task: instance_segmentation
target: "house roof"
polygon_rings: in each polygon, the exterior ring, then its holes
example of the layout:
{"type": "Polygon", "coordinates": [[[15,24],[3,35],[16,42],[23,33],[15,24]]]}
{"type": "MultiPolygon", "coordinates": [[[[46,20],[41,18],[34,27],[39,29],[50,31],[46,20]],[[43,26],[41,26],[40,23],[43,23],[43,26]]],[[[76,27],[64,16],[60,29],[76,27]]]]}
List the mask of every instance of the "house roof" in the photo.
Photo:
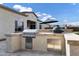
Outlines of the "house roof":
{"type": "Polygon", "coordinates": [[[10,8],[0,4],[0,8],[7,10],[7,11],[15,13],[23,16],[27,17],[28,15],[24,13],[32,13],[36,16],[37,20],[37,21],[41,22],[42,21],[38,20],[38,16],[33,12],[19,12],[14,10],[10,8]]]}
{"type": "Polygon", "coordinates": [[[26,12],[21,12],[25,14],[26,13],[33,13],[38,19],[38,16],[33,12],[28,12],[24,11],[26,12]]]}
{"type": "Polygon", "coordinates": [[[59,22],[57,20],[49,19],[48,17],[48,19],[41,23],[42,24],[52,23],[59,22]]]}
{"type": "Polygon", "coordinates": [[[22,12],[23,14],[28,13],[32,13],[36,16],[37,20],[37,21],[41,22],[43,21],[39,20],[39,17],[33,12],[22,12]]]}
{"type": "Polygon", "coordinates": [[[41,20],[37,19],[39,22],[43,22],[41,20]]]}
{"type": "Polygon", "coordinates": [[[8,7],[4,6],[0,4],[0,8],[7,10],[7,11],[15,13],[23,16],[27,17],[28,15],[22,13],[14,10],[8,7]]]}

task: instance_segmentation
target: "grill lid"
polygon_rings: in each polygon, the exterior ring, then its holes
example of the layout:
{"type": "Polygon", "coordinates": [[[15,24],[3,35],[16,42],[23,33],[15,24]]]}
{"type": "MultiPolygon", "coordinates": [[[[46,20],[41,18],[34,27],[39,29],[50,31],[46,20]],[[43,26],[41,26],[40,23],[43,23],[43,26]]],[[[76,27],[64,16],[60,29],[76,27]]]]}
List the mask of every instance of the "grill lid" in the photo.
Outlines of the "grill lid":
{"type": "Polygon", "coordinates": [[[36,29],[27,29],[22,32],[24,33],[37,33],[38,30],[36,29]]]}
{"type": "Polygon", "coordinates": [[[27,29],[23,31],[23,37],[35,37],[38,30],[36,29],[27,29]]]}

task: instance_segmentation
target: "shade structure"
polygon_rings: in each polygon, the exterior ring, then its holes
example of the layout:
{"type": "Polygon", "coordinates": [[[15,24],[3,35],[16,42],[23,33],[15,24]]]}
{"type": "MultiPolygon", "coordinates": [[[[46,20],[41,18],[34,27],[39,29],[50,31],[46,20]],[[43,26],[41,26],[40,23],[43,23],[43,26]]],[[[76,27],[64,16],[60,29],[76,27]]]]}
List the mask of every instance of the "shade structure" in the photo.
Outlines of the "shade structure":
{"type": "Polygon", "coordinates": [[[46,21],[39,23],[42,24],[52,23],[59,22],[57,20],[49,19],[45,20],[46,21]]]}

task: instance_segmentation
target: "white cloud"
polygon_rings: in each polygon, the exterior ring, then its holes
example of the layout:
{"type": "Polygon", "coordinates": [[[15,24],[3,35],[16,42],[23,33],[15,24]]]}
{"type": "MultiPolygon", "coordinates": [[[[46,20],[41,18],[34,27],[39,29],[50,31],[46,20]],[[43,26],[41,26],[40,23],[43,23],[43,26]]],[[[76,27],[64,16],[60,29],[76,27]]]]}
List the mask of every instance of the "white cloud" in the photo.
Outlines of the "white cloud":
{"type": "Polygon", "coordinates": [[[19,9],[23,6],[19,5],[14,5],[13,8],[18,9],[19,9]]]}
{"type": "Polygon", "coordinates": [[[68,19],[66,23],[63,24],[66,24],[68,26],[78,26],[79,28],[79,21],[77,22],[69,22],[68,19]]]}
{"type": "Polygon", "coordinates": [[[12,7],[20,12],[26,12],[24,11],[28,12],[31,12],[32,10],[32,8],[30,7],[24,7],[20,5],[15,5],[12,7]]]}
{"type": "Polygon", "coordinates": [[[68,25],[79,26],[79,22],[69,22],[68,25]]]}
{"type": "Polygon", "coordinates": [[[2,3],[0,3],[0,4],[4,4],[2,3]]]}
{"type": "Polygon", "coordinates": [[[56,20],[54,19],[57,19],[52,16],[52,15],[45,13],[37,12],[36,14],[40,19],[40,20],[44,21],[49,18],[50,19],[56,20]]]}
{"type": "Polygon", "coordinates": [[[67,23],[69,21],[65,19],[65,20],[62,21],[65,23],[67,23]]]}
{"type": "Polygon", "coordinates": [[[16,10],[20,11],[22,7],[21,5],[15,5],[12,7],[16,10]]]}
{"type": "Polygon", "coordinates": [[[44,17],[40,20],[44,21],[48,18],[46,17],[44,17]]]}
{"type": "Polygon", "coordinates": [[[39,11],[38,13],[37,11],[36,15],[39,17],[41,17],[42,16],[39,11]]]}
{"type": "Polygon", "coordinates": [[[57,18],[52,17],[49,19],[54,19],[55,20],[57,18]]]}
{"type": "Polygon", "coordinates": [[[22,12],[26,11],[31,12],[32,10],[32,8],[28,7],[27,8],[23,7],[24,8],[20,9],[20,12],[22,12]]]}
{"type": "Polygon", "coordinates": [[[72,3],[72,5],[76,5],[76,3],[72,3]]]}
{"type": "Polygon", "coordinates": [[[46,17],[49,18],[53,17],[52,16],[48,14],[46,17]]]}
{"type": "Polygon", "coordinates": [[[66,19],[64,21],[63,19],[63,24],[67,24],[69,26],[70,25],[75,26],[79,26],[79,21],[77,22],[71,22],[66,19]]]}
{"type": "Polygon", "coordinates": [[[48,15],[45,13],[41,14],[44,15],[48,15]]]}

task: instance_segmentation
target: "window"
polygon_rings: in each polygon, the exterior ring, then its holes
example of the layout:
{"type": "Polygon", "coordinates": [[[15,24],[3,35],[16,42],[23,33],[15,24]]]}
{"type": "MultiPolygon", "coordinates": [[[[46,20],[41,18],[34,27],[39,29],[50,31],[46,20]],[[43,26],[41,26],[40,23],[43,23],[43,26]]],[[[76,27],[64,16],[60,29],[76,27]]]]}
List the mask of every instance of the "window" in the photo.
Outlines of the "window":
{"type": "Polygon", "coordinates": [[[36,29],[36,22],[28,20],[27,21],[27,27],[30,29],[36,29]]]}
{"type": "Polygon", "coordinates": [[[24,30],[24,22],[20,22],[16,20],[15,21],[15,32],[20,32],[24,30]]]}
{"type": "Polygon", "coordinates": [[[39,25],[40,29],[42,29],[42,25],[41,24],[39,25]]]}

